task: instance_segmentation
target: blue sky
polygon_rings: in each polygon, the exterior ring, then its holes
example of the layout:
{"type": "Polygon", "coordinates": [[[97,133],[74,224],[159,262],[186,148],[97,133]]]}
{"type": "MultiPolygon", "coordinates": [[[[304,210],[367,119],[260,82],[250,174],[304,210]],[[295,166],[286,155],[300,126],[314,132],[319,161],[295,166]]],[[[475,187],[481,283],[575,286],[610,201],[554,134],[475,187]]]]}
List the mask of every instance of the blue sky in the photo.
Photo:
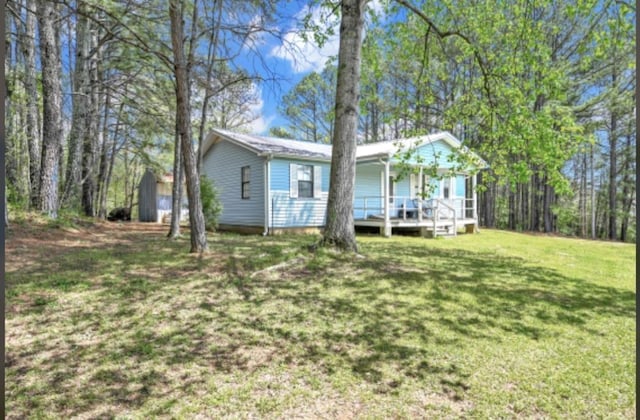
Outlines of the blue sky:
{"type": "MultiPolygon", "coordinates": [[[[329,59],[338,54],[339,44],[338,28],[340,19],[328,10],[317,7],[311,9],[303,2],[286,2],[278,12],[284,17],[277,25],[277,29],[284,33],[281,39],[268,35],[263,35],[253,39],[250,48],[261,55],[264,62],[256,63],[257,58],[250,54],[239,64],[250,70],[263,70],[266,65],[278,78],[278,82],[265,82],[258,87],[262,101],[254,106],[254,112],[261,116],[246,129],[255,134],[268,134],[269,128],[277,126],[284,126],[288,124],[287,120],[278,113],[278,105],[282,97],[306,75],[313,71],[321,71],[329,59]],[[308,34],[307,41],[299,32],[296,20],[306,15],[311,10],[312,22],[320,27],[334,26],[334,34],[328,36],[321,48],[314,43],[312,33],[308,34]]],[[[370,6],[377,11],[382,10],[382,0],[373,0],[370,6]]]]}

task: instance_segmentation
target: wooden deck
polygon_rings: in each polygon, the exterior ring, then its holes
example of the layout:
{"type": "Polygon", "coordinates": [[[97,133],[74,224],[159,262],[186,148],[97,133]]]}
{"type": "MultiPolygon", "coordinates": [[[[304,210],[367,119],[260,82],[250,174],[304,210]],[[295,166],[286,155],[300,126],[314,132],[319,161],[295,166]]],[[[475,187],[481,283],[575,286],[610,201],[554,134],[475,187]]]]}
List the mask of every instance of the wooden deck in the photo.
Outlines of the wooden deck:
{"type": "MultiPolygon", "coordinates": [[[[396,218],[390,218],[389,222],[391,229],[420,230],[424,236],[455,236],[459,231],[474,232],[477,228],[477,220],[470,218],[457,219],[455,220],[448,218],[439,218],[436,222],[431,218],[424,218],[420,221],[414,218],[407,218],[407,219],[395,217],[396,218]],[[454,232],[454,223],[456,227],[454,232]]],[[[356,227],[360,226],[367,227],[376,227],[380,229],[380,233],[384,235],[385,221],[383,218],[372,217],[365,219],[357,219],[353,221],[356,227]]]]}

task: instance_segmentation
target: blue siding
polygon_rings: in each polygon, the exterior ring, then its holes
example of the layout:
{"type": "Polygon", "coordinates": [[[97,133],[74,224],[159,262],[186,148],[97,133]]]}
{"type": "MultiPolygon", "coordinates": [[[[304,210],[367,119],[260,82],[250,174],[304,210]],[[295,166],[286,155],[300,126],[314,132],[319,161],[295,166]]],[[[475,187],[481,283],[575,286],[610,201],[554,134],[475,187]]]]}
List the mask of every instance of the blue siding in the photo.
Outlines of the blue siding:
{"type": "Polygon", "coordinates": [[[319,227],[325,225],[325,218],[330,176],[330,164],[326,162],[316,162],[276,158],[271,161],[271,181],[271,203],[270,226],[277,228],[292,227],[319,227]],[[320,198],[290,198],[290,167],[291,163],[306,165],[320,166],[322,171],[321,188],[322,193],[320,198]]]}
{"type": "Polygon", "coordinates": [[[203,167],[203,172],[214,184],[218,191],[223,208],[219,220],[220,224],[247,226],[264,226],[264,158],[258,156],[252,152],[227,141],[223,141],[212,146],[204,158],[203,167]],[[250,166],[250,199],[241,199],[241,170],[242,166],[250,166]]]}
{"type": "MultiPolygon", "coordinates": [[[[403,197],[411,197],[410,184],[410,176],[408,173],[404,178],[400,180],[395,183],[395,191],[394,196],[400,197],[396,201],[396,205],[401,205],[403,197]]],[[[393,169],[390,171],[393,172],[393,169]]]]}
{"type": "Polygon", "coordinates": [[[463,175],[457,175],[456,180],[456,188],[455,195],[458,197],[465,197],[465,178],[467,178],[463,175]]]}
{"type": "Polygon", "coordinates": [[[438,168],[450,168],[454,166],[456,162],[450,162],[449,157],[453,155],[452,147],[443,140],[438,140],[418,147],[417,152],[413,154],[411,158],[407,163],[418,164],[418,155],[420,158],[421,164],[425,166],[432,164],[437,157],[438,168]]]}
{"type": "Polygon", "coordinates": [[[384,193],[381,189],[381,174],[384,170],[384,166],[380,164],[361,164],[356,166],[356,180],[354,198],[354,219],[363,219],[371,215],[379,215],[383,214],[383,201],[381,197],[384,193]],[[367,198],[365,204],[365,196],[367,198]]]}

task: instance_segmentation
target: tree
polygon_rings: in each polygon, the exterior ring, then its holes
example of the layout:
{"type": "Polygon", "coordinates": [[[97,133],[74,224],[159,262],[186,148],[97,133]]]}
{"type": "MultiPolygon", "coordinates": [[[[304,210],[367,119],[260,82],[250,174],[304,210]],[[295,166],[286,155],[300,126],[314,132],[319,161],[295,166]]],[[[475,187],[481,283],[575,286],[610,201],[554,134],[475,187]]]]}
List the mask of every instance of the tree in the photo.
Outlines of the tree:
{"type": "Polygon", "coordinates": [[[353,205],[358,119],[358,110],[361,52],[364,23],[366,0],[342,0],[341,6],[340,41],[338,61],[334,128],[333,133],[330,183],[326,214],[326,225],[323,235],[322,243],[342,250],[358,252],[353,219],[353,205]]]}
{"type": "Polygon", "coordinates": [[[22,51],[25,62],[25,76],[24,81],[25,87],[27,114],[26,123],[29,154],[30,207],[36,207],[39,195],[40,169],[41,151],[40,145],[39,124],[38,97],[36,81],[36,65],[35,34],[36,29],[35,20],[35,4],[34,0],[25,0],[24,6],[25,12],[25,25],[21,41],[22,51]]]}
{"type": "Polygon", "coordinates": [[[42,129],[43,137],[39,194],[38,209],[46,213],[53,218],[57,218],[58,204],[58,191],[60,148],[62,140],[62,103],[60,45],[59,35],[55,28],[59,15],[57,4],[44,0],[38,0],[37,7],[41,57],[42,75],[43,115],[43,125],[42,129]]]}
{"type": "MultiPolygon", "coordinates": [[[[183,23],[183,17],[184,3],[179,0],[170,0],[169,7],[169,14],[171,25],[171,39],[173,54],[176,97],[177,106],[176,123],[179,134],[189,202],[189,214],[191,230],[191,247],[190,252],[202,253],[208,250],[205,225],[200,192],[200,182],[197,170],[197,159],[193,149],[190,117],[191,113],[189,98],[189,64],[186,59],[183,47],[184,32],[183,23]]],[[[180,182],[178,178],[173,182],[180,182]]]]}
{"type": "Polygon", "coordinates": [[[319,143],[329,143],[332,137],[333,109],[335,102],[335,66],[328,64],[321,73],[312,72],[306,76],[287,94],[283,97],[280,109],[289,121],[291,130],[298,139],[319,143]]]}
{"type": "Polygon", "coordinates": [[[78,7],[78,14],[76,26],[76,45],[75,66],[72,85],[72,104],[73,108],[71,126],[68,142],[68,154],[64,186],[61,198],[61,204],[76,196],[83,182],[80,169],[81,162],[84,158],[83,145],[89,136],[87,124],[90,105],[90,72],[89,65],[90,41],[91,37],[85,2],[80,1],[78,7]]]}

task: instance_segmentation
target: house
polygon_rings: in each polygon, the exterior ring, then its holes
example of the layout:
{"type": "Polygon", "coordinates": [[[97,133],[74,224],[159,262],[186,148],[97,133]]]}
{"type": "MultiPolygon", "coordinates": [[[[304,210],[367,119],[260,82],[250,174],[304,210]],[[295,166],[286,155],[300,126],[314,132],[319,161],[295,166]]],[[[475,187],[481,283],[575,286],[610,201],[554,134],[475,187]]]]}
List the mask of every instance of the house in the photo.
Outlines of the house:
{"type": "MultiPolygon", "coordinates": [[[[169,173],[158,175],[148,168],[141,179],[138,190],[139,221],[144,222],[169,223],[172,210],[172,200],[173,174],[169,173]]],[[[184,193],[181,208],[181,214],[180,221],[188,221],[188,203],[186,199],[186,190],[183,186],[184,193]]]]}
{"type": "MultiPolygon", "coordinates": [[[[453,233],[463,226],[477,228],[477,201],[475,191],[475,169],[487,166],[478,156],[464,148],[458,140],[447,131],[433,135],[361,145],[357,149],[356,175],[354,201],[354,225],[378,229],[385,236],[391,235],[393,229],[418,229],[424,234],[453,233]],[[474,162],[463,169],[456,169],[453,157],[458,150],[474,162]]],[[[320,229],[324,226],[329,184],[331,145],[236,133],[215,128],[206,138],[203,147],[203,174],[212,180],[218,190],[223,209],[219,219],[219,229],[269,234],[292,230],[320,229]]]]}

